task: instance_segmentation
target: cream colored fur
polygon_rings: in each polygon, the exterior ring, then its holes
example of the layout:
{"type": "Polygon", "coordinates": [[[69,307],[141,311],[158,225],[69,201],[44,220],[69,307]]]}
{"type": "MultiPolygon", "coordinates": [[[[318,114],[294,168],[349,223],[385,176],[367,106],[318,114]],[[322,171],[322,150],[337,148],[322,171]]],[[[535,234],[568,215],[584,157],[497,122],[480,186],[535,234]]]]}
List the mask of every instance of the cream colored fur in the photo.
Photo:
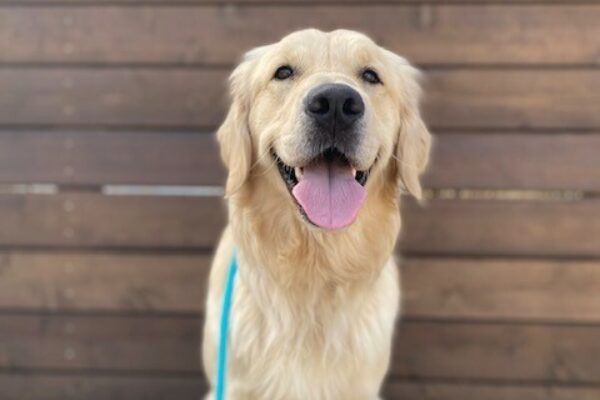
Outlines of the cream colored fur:
{"type": "Polygon", "coordinates": [[[393,330],[400,303],[399,280],[393,253],[400,226],[399,206],[400,192],[406,190],[419,198],[421,191],[418,177],[426,165],[430,144],[430,136],[419,115],[418,104],[420,94],[417,71],[402,58],[377,46],[364,35],[348,31],[321,32],[316,30],[295,32],[278,43],[252,50],[231,76],[232,106],[218,133],[223,159],[229,171],[226,189],[230,219],[216,253],[210,277],[203,345],[204,367],[210,382],[214,381],[220,306],[227,266],[235,247],[238,255],[239,273],[236,279],[231,318],[226,400],[373,400],[378,398],[380,387],[389,364],[393,330]],[[320,230],[305,221],[282,181],[271,155],[273,149],[289,166],[300,162],[306,133],[302,112],[302,100],[309,89],[322,82],[343,82],[358,90],[365,102],[366,135],[361,145],[361,165],[373,167],[366,186],[367,198],[355,222],[347,228],[334,232],[320,230]],[[275,70],[282,64],[294,65],[299,71],[298,77],[290,82],[276,82],[271,79],[275,70]],[[384,84],[377,88],[360,80],[360,71],[366,66],[376,69],[384,84]]]}

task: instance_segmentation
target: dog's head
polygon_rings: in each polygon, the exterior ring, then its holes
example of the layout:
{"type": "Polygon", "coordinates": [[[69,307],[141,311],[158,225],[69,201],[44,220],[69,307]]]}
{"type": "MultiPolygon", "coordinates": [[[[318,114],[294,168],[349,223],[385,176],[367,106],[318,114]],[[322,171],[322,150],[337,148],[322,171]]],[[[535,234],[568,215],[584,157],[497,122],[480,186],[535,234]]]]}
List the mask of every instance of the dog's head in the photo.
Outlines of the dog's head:
{"type": "Polygon", "coordinates": [[[419,198],[421,194],[419,178],[427,162],[430,143],[430,136],[420,116],[418,107],[420,92],[418,81],[419,73],[405,59],[379,47],[367,37],[359,33],[341,30],[328,33],[310,29],[293,33],[274,44],[257,48],[249,52],[230,77],[233,102],[227,117],[218,133],[223,158],[229,171],[226,193],[231,196],[256,179],[267,180],[282,199],[296,205],[305,222],[326,229],[337,229],[350,225],[360,213],[365,199],[383,190],[402,188],[419,198]]]}

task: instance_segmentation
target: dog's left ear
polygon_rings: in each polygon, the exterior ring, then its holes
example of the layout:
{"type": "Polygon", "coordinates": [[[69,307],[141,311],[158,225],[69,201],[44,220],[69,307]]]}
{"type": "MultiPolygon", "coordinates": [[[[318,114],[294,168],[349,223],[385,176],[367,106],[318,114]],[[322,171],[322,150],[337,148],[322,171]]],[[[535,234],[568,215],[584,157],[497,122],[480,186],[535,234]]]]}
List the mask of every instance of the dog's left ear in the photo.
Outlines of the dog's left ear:
{"type": "Polygon", "coordinates": [[[247,179],[251,167],[252,149],[250,134],[247,127],[246,112],[243,106],[239,104],[235,100],[232,104],[225,120],[217,131],[217,137],[220,147],[221,157],[228,171],[225,194],[229,196],[240,188],[247,179]]]}
{"type": "Polygon", "coordinates": [[[251,105],[252,71],[255,63],[266,47],[259,47],[245,54],[244,59],[232,73],[229,79],[232,102],[226,118],[217,131],[217,136],[223,161],[228,170],[228,175],[225,192],[228,196],[238,191],[248,178],[252,164],[252,136],[249,128],[248,119],[251,105]]]}
{"type": "Polygon", "coordinates": [[[427,166],[432,140],[431,136],[419,112],[419,105],[421,94],[419,82],[421,76],[420,72],[401,57],[394,55],[398,78],[399,92],[404,106],[401,112],[400,130],[395,152],[399,181],[405,190],[418,199],[422,199],[422,189],[419,178],[427,166]]]}

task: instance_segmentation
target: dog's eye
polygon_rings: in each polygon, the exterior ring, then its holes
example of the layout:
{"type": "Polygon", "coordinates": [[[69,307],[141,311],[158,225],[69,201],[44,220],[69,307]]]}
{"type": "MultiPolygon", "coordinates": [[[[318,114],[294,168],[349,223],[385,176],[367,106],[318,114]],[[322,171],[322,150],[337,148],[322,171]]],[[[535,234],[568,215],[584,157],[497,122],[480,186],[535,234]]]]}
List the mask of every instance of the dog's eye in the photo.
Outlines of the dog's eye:
{"type": "Polygon", "coordinates": [[[377,73],[373,70],[368,68],[362,72],[361,76],[363,80],[371,84],[381,84],[382,82],[379,77],[377,73]]]}
{"type": "Polygon", "coordinates": [[[276,71],[274,75],[274,79],[281,80],[285,80],[293,76],[294,72],[294,71],[290,66],[286,65],[279,67],[276,71]]]}

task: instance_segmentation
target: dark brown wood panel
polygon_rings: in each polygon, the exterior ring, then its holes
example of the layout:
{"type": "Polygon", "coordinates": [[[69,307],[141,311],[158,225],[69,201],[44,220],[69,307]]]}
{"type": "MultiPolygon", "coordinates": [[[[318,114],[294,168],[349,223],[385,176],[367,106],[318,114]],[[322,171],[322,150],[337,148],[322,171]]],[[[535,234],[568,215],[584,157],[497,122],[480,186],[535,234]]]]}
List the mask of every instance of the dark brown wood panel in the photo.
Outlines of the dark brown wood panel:
{"type": "Polygon", "coordinates": [[[544,190],[563,189],[574,189],[596,191],[600,189],[600,135],[554,134],[512,134],[475,132],[471,134],[436,135],[430,165],[424,180],[426,186],[436,188],[521,189],[540,189],[544,190]]]}
{"type": "Polygon", "coordinates": [[[55,246],[116,247],[120,246],[176,248],[203,247],[212,247],[218,239],[224,222],[224,207],[220,198],[128,196],[105,196],[93,194],[75,194],[57,195],[0,195],[0,213],[3,223],[0,229],[0,244],[11,246],[55,246]]]}
{"type": "MultiPolygon", "coordinates": [[[[0,244],[7,246],[53,246],[118,247],[205,248],[214,246],[224,224],[224,208],[220,199],[211,197],[104,196],[92,194],[63,194],[59,195],[0,195],[0,216],[3,223],[0,229],[0,244]]],[[[594,200],[565,202],[553,201],[482,201],[434,200],[426,207],[417,206],[411,201],[405,201],[402,250],[410,254],[445,254],[550,256],[598,256],[600,251],[600,201],[594,200]]]]}
{"type": "Polygon", "coordinates": [[[597,290],[600,285],[600,261],[545,261],[504,259],[408,258],[401,263],[404,310],[407,316],[427,318],[492,320],[496,319],[530,321],[541,320],[579,323],[600,321],[600,295],[597,290]]]}
{"type": "Polygon", "coordinates": [[[419,379],[484,379],[509,382],[568,382],[572,384],[597,383],[600,379],[600,369],[597,361],[600,356],[600,343],[597,339],[600,334],[600,326],[551,326],[499,324],[490,324],[407,322],[400,324],[396,336],[392,374],[419,379]]]}
{"type": "MultiPolygon", "coordinates": [[[[38,130],[12,131],[0,131],[0,183],[35,183],[46,182],[83,185],[120,184],[204,185],[222,185],[225,177],[214,135],[208,132],[148,131],[47,131],[38,130]]],[[[425,185],[432,188],[529,189],[574,189],[594,191],[600,190],[600,134],[557,134],[553,133],[513,134],[476,132],[467,134],[436,134],[434,150],[429,169],[424,179],[425,185]]]]}
{"type": "Polygon", "coordinates": [[[30,373],[18,373],[0,374],[0,397],[4,400],[57,400],[74,399],[97,400],[199,400],[206,390],[203,379],[195,377],[143,376],[124,376],[117,374],[110,376],[100,374],[96,375],[43,374],[28,372],[30,373]]]}
{"type": "MultiPolygon", "coordinates": [[[[215,69],[208,70],[188,69],[140,69],[18,68],[0,68],[0,86],[4,89],[0,99],[0,124],[21,125],[61,125],[187,127],[202,127],[215,126],[221,122],[227,102],[225,82],[227,71],[215,69]]],[[[430,71],[427,76],[425,111],[428,123],[433,127],[466,128],[490,127],[509,128],[600,129],[600,116],[595,105],[600,104],[600,70],[590,69],[546,70],[524,69],[498,70],[450,70],[430,71]]]]}
{"type": "Polygon", "coordinates": [[[402,400],[463,400],[467,399],[480,400],[583,400],[597,400],[600,396],[600,389],[593,387],[575,387],[556,385],[542,385],[512,386],[508,384],[499,384],[457,383],[444,383],[426,381],[417,383],[407,382],[390,382],[384,389],[384,398],[402,400]]]}
{"type": "Polygon", "coordinates": [[[163,372],[171,371],[199,373],[199,350],[201,322],[198,318],[176,317],[151,318],[147,317],[119,317],[23,316],[0,316],[0,368],[13,370],[34,368],[71,370],[129,370],[163,372]]]}
{"type": "Polygon", "coordinates": [[[167,69],[119,69],[19,68],[0,68],[0,87],[4,88],[0,101],[0,124],[49,125],[65,124],[111,126],[117,125],[158,126],[214,126],[220,123],[226,104],[226,70],[167,69]]]}
{"type": "Polygon", "coordinates": [[[570,201],[524,201],[474,200],[470,201],[452,200],[431,201],[427,207],[419,207],[408,201],[403,211],[404,220],[401,247],[404,252],[415,254],[460,255],[512,255],[535,256],[598,256],[600,247],[600,215],[597,210],[600,204],[597,200],[570,201]]]}
{"type": "Polygon", "coordinates": [[[600,118],[595,105],[600,103],[600,70],[531,70],[462,70],[452,71],[430,71],[426,76],[429,82],[426,86],[425,112],[429,123],[434,126],[459,128],[464,127],[541,128],[565,129],[570,127],[589,128],[600,126],[600,118]]]}
{"type": "Polygon", "coordinates": [[[204,308],[207,278],[212,255],[152,254],[137,254],[62,252],[9,252],[0,252],[0,308],[15,310],[75,311],[146,313],[158,312],[185,313],[200,313],[204,308]]]}
{"type": "Polygon", "coordinates": [[[168,131],[143,131],[139,132],[123,131],[116,132],[59,130],[42,131],[38,130],[14,131],[0,131],[0,182],[11,183],[51,183],[75,185],[132,184],[217,185],[224,183],[224,173],[214,135],[208,133],[168,131]]]}
{"type": "Polygon", "coordinates": [[[317,13],[312,5],[295,5],[291,6],[165,7],[52,7],[3,8],[0,13],[0,62],[156,63],[187,64],[193,63],[230,64],[236,61],[244,51],[261,44],[274,42],[291,31],[311,26],[326,30],[344,28],[367,32],[380,43],[418,63],[433,64],[525,64],[536,63],[565,64],[596,64],[600,48],[599,5],[453,5],[352,5],[320,5],[317,13]]]}

